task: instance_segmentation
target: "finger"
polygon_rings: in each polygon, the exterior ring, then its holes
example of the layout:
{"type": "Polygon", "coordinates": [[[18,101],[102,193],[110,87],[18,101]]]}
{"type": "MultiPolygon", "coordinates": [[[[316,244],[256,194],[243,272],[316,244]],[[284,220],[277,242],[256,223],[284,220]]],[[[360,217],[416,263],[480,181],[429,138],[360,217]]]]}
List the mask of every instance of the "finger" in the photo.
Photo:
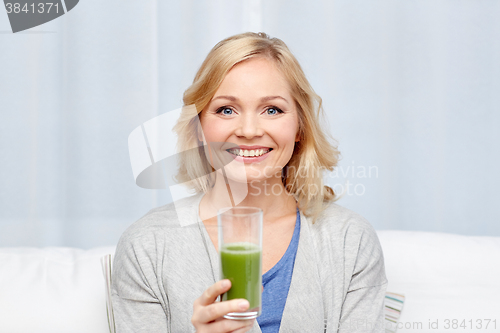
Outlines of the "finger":
{"type": "Polygon", "coordinates": [[[208,305],[214,303],[218,296],[223,293],[229,290],[231,286],[231,282],[227,279],[222,279],[224,280],[219,281],[212,285],[208,288],[205,291],[199,299],[199,304],[204,305],[208,305]]]}
{"type": "Polygon", "coordinates": [[[245,333],[251,330],[254,324],[254,321],[256,320],[252,320],[249,324],[243,327],[233,331],[230,333],[245,333]]]}
{"type": "Polygon", "coordinates": [[[237,320],[223,319],[210,324],[210,332],[226,332],[231,333],[236,332],[240,333],[242,332],[246,332],[251,329],[253,325],[254,319],[250,320],[237,320]]]}
{"type": "Polygon", "coordinates": [[[222,317],[228,313],[233,312],[241,312],[247,310],[249,307],[249,302],[245,299],[235,299],[233,300],[213,303],[203,308],[203,309],[199,314],[199,318],[200,322],[208,323],[222,317]]]}

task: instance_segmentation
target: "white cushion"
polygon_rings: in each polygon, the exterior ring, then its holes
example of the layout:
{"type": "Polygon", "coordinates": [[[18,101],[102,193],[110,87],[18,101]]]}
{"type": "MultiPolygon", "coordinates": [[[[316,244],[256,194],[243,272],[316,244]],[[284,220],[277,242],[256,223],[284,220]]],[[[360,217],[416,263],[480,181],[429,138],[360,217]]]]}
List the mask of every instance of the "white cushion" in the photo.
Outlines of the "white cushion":
{"type": "Polygon", "coordinates": [[[389,281],[387,291],[405,294],[405,302],[400,321],[398,332],[453,332],[494,331],[493,322],[486,331],[486,319],[496,320],[496,330],[500,330],[500,237],[483,237],[465,236],[442,233],[397,231],[377,231],[384,253],[387,277],[389,281]],[[467,327],[453,327],[454,319],[459,326],[464,320],[467,327]],[[478,320],[482,320],[482,329],[478,329],[480,324],[478,320]],[[438,329],[434,329],[437,319],[438,329]]]}
{"type": "Polygon", "coordinates": [[[107,247],[95,248],[87,251],[79,249],[55,247],[53,248],[0,248],[0,332],[72,333],[108,333],[103,273],[101,268],[100,259],[103,255],[114,253],[115,247],[107,247]]]}
{"type": "MultiPolygon", "coordinates": [[[[451,332],[494,331],[493,323],[485,330],[486,319],[496,319],[496,330],[500,330],[500,237],[477,237],[438,233],[398,231],[377,231],[384,252],[389,291],[404,294],[406,298],[400,321],[398,332],[451,332]],[[460,324],[464,319],[468,328],[446,329],[446,319],[452,327],[454,318],[460,324]],[[478,320],[482,320],[483,328],[478,330],[478,320]],[[428,327],[437,320],[438,328],[428,327]],[[469,320],[473,321],[471,330],[469,320]]],[[[114,254],[115,247],[102,247],[86,251],[72,248],[0,248],[0,332],[73,333],[108,333],[104,283],[100,260],[105,254],[114,254]]]]}

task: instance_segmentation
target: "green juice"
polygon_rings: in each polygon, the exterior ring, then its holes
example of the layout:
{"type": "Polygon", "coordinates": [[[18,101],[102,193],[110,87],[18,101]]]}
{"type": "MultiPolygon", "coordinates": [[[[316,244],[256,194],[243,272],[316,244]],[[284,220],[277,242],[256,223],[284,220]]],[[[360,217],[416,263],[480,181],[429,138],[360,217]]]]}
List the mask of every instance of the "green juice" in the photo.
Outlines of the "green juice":
{"type": "Polygon", "coordinates": [[[257,308],[260,314],[262,281],[261,264],[261,249],[255,244],[243,242],[225,244],[222,248],[220,253],[221,261],[221,279],[229,279],[231,282],[231,289],[223,295],[222,301],[240,298],[247,299],[251,305],[247,311],[257,308]]]}

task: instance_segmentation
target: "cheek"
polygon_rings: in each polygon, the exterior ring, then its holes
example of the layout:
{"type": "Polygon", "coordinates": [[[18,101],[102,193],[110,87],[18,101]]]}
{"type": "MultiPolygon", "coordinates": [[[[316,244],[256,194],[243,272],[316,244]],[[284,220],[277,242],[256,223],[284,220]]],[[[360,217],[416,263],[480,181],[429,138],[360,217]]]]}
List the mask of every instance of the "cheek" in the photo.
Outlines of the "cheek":
{"type": "Polygon", "coordinates": [[[224,137],[224,129],[228,127],[227,126],[223,126],[222,122],[220,122],[215,120],[212,120],[208,121],[203,121],[201,124],[202,130],[206,140],[210,142],[211,141],[218,141],[218,139],[224,137]]]}
{"type": "Polygon", "coordinates": [[[297,135],[299,129],[298,122],[297,120],[292,120],[292,119],[288,121],[280,124],[276,124],[278,125],[275,130],[279,135],[280,139],[281,137],[282,144],[289,144],[294,145],[296,141],[297,135]]]}

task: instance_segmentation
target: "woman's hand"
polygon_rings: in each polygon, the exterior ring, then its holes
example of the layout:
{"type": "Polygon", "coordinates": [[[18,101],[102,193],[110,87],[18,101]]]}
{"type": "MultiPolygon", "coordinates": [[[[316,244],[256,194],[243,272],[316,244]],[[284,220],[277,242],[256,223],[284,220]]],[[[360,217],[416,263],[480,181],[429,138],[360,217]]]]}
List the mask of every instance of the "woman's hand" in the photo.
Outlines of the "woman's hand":
{"type": "Polygon", "coordinates": [[[191,321],[195,328],[197,333],[224,333],[228,332],[237,333],[241,333],[248,332],[253,326],[255,319],[247,320],[232,320],[223,318],[224,315],[231,312],[241,312],[249,308],[249,302],[244,299],[237,299],[220,302],[215,302],[219,295],[229,290],[231,286],[231,282],[226,279],[217,282],[206,289],[202,296],[196,299],[193,306],[193,314],[191,321]]]}

